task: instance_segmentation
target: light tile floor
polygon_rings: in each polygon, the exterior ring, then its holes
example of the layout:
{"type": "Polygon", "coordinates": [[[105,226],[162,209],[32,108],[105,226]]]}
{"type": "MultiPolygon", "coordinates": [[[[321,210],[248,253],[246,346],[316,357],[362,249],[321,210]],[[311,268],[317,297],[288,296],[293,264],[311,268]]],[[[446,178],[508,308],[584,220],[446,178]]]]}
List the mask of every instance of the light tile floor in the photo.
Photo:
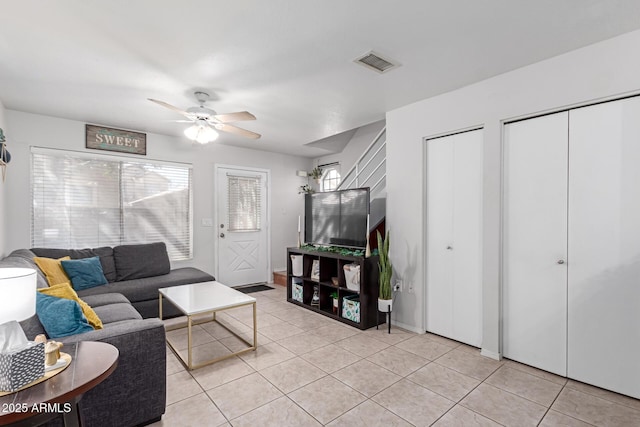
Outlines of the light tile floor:
{"type": "MultiPolygon", "coordinates": [[[[252,294],[258,301],[258,350],[189,372],[185,370],[171,350],[167,349],[167,410],[162,420],[152,426],[367,426],[538,426],[640,426],[640,401],[567,379],[508,360],[498,361],[480,356],[478,349],[432,334],[418,335],[394,327],[389,335],[386,327],[361,331],[286,302],[286,288],[275,285],[276,289],[252,294]]],[[[241,342],[215,323],[196,326],[195,358],[227,353],[241,347],[241,342]]],[[[252,320],[250,307],[218,313],[218,318],[233,327],[250,341],[252,320]]],[[[169,332],[168,336],[182,353],[186,348],[186,330],[169,332]]],[[[166,325],[181,323],[185,319],[170,319],[166,325]]]]}

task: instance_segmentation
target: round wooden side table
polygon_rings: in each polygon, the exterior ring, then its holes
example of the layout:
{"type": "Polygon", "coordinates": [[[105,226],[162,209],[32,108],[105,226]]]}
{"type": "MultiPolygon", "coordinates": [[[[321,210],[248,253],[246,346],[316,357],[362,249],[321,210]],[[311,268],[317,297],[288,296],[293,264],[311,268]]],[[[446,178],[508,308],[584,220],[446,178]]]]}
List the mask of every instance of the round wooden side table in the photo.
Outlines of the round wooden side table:
{"type": "Polygon", "coordinates": [[[115,346],[106,343],[89,341],[67,344],[61,349],[72,356],[72,360],[69,366],[62,372],[38,384],[15,393],[0,397],[0,426],[10,425],[15,426],[37,426],[62,414],[65,426],[82,426],[81,414],[78,410],[78,403],[84,393],[90,390],[102,382],[114,372],[117,366],[119,353],[115,346]]]}

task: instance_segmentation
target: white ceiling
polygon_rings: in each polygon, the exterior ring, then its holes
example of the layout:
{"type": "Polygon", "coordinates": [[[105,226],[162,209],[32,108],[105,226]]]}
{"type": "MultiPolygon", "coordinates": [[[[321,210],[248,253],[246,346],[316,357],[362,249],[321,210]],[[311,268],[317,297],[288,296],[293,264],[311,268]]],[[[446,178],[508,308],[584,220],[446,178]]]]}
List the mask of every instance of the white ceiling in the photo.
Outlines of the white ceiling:
{"type": "Polygon", "coordinates": [[[636,0],[403,0],[240,0],[230,1],[208,0],[55,0],[4,0],[0,6],[0,99],[7,108],[140,131],[180,136],[186,124],[170,122],[182,117],[146,100],[153,97],[185,109],[195,104],[193,89],[206,89],[214,99],[207,105],[220,113],[249,110],[258,120],[236,124],[264,135],[256,141],[224,133],[214,144],[226,144],[313,157],[328,154],[321,144],[307,144],[384,118],[386,111],[639,28],[640,2],[636,0]],[[371,49],[400,62],[402,66],[383,76],[353,63],[353,59],[371,49]]]}

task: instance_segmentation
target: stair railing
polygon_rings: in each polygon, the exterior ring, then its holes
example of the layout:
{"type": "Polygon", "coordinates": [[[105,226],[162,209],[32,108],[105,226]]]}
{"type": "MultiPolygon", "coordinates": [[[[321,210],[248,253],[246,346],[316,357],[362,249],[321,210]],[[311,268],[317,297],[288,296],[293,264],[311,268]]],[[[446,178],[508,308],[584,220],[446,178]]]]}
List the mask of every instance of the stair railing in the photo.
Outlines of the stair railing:
{"type": "Polygon", "coordinates": [[[386,177],[386,127],[384,127],[376,136],[372,142],[341,181],[337,189],[345,189],[365,187],[369,187],[372,194],[377,194],[378,191],[384,188],[384,184],[386,177]]]}

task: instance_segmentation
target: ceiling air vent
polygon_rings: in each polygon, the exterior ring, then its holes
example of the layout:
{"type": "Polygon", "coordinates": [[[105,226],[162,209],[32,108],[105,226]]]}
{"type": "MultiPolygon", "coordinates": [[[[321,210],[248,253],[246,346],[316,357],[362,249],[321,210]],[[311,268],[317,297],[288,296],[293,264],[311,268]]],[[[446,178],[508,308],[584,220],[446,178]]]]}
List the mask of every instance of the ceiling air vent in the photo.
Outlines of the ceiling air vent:
{"type": "Polygon", "coordinates": [[[384,73],[389,71],[401,65],[389,59],[385,59],[379,54],[373,51],[371,51],[354,60],[357,63],[375,71],[379,73],[384,73]]]}

